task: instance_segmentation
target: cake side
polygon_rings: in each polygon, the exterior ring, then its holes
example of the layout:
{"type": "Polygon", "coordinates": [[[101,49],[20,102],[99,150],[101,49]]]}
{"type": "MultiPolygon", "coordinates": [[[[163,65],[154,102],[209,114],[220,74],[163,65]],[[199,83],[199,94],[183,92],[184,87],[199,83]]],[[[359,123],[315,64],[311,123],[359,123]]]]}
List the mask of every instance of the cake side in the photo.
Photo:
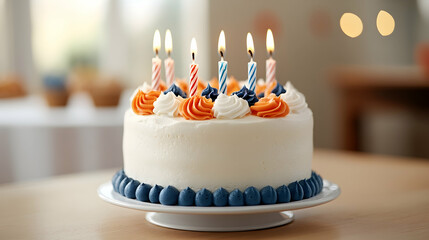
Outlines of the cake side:
{"type": "Polygon", "coordinates": [[[231,120],[214,119],[207,121],[191,121],[176,117],[175,118],[153,115],[141,116],[134,114],[130,109],[126,112],[124,120],[124,138],[123,142],[124,170],[128,177],[148,184],[165,186],[174,185],[179,191],[188,187],[197,190],[203,188],[213,191],[221,187],[231,191],[237,188],[243,192],[249,185],[260,189],[268,185],[275,187],[311,177],[311,164],[313,152],[313,118],[311,110],[307,108],[297,114],[290,114],[285,117],[269,119],[252,116],[231,120]]]}

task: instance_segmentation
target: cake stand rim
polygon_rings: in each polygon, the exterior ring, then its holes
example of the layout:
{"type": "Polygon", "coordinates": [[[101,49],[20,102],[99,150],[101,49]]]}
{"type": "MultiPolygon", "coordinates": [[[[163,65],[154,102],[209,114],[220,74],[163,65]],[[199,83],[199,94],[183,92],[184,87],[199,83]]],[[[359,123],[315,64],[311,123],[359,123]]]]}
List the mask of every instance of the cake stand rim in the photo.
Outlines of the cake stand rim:
{"type": "Polygon", "coordinates": [[[207,207],[185,206],[169,206],[158,204],[149,203],[127,198],[114,191],[111,182],[107,182],[100,185],[97,190],[98,196],[103,200],[111,204],[127,208],[149,212],[184,214],[250,214],[276,212],[289,211],[312,207],[327,203],[335,199],[340,195],[341,191],[340,187],[336,184],[327,180],[323,180],[324,183],[322,192],[315,196],[307,199],[286,203],[282,203],[267,205],[245,206],[207,207]]]}

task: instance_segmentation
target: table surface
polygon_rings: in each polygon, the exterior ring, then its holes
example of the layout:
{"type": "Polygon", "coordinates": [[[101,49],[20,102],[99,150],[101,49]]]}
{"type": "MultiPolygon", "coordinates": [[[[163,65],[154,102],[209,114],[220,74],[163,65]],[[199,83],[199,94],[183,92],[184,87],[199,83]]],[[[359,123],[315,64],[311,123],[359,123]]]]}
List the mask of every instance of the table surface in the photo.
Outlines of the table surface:
{"type": "Polygon", "coordinates": [[[373,88],[394,89],[408,90],[413,89],[429,89],[429,78],[425,76],[422,69],[417,66],[365,66],[349,65],[347,66],[338,66],[332,69],[331,70],[331,81],[335,86],[343,88],[360,88],[369,89],[373,88]]]}
{"type": "Polygon", "coordinates": [[[25,97],[8,99],[0,99],[0,124],[0,128],[20,127],[47,127],[51,128],[60,127],[101,127],[122,126],[124,113],[129,107],[129,100],[132,90],[125,90],[122,95],[118,106],[114,107],[95,107],[89,95],[85,93],[75,93],[70,96],[67,106],[63,107],[48,107],[42,95],[30,95],[25,97]]]}
{"type": "Polygon", "coordinates": [[[246,232],[222,233],[191,232],[167,229],[153,225],[145,221],[145,212],[122,208],[107,203],[98,198],[96,190],[100,184],[110,180],[114,170],[63,176],[34,182],[0,185],[0,239],[162,239],[166,238],[187,239],[259,239],[263,237],[273,239],[402,239],[429,239],[429,160],[423,159],[403,158],[323,150],[316,150],[313,164],[313,168],[326,178],[340,185],[342,192],[339,198],[330,203],[312,208],[295,211],[295,221],[288,225],[271,229],[246,232]]]}

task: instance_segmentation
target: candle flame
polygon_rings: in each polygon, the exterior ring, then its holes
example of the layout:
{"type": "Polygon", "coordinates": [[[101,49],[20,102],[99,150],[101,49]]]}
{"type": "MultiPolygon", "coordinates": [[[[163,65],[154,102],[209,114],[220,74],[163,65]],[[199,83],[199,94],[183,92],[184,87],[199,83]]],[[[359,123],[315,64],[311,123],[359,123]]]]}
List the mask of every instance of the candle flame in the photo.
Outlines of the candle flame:
{"type": "Polygon", "coordinates": [[[158,54],[159,51],[161,47],[161,39],[159,30],[156,30],[154,35],[153,44],[153,49],[156,54],[158,54]]]}
{"type": "Polygon", "coordinates": [[[274,52],[274,41],[273,34],[271,30],[272,29],[268,29],[267,31],[266,44],[267,52],[271,54],[274,52]]]}
{"type": "Polygon", "coordinates": [[[191,54],[194,56],[197,52],[197,44],[195,38],[192,38],[191,45],[191,49],[190,47],[191,51],[191,54]]]}
{"type": "MultiPolygon", "coordinates": [[[[225,35],[223,30],[222,30],[219,37],[218,44],[218,50],[219,54],[220,52],[224,53],[225,51],[226,46],[225,39],[225,35]]],[[[222,53],[221,55],[223,55],[222,53]]]]}
{"type": "Polygon", "coordinates": [[[249,32],[247,35],[247,50],[250,55],[249,51],[250,52],[252,53],[251,55],[255,54],[254,53],[254,45],[252,36],[249,32]]]}
{"type": "Polygon", "coordinates": [[[172,51],[173,47],[172,42],[172,37],[171,32],[168,28],[166,32],[165,43],[165,49],[167,54],[170,54],[172,51]]]}

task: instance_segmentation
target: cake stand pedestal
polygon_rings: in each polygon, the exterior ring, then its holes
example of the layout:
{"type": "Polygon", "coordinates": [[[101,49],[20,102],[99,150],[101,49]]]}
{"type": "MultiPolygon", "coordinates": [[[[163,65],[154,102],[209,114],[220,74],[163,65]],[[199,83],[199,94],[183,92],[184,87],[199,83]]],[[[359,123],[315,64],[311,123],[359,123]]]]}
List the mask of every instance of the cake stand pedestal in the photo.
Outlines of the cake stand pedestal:
{"type": "Polygon", "coordinates": [[[200,231],[241,231],[262,229],[280,226],[287,224],[293,221],[293,213],[290,211],[281,212],[253,214],[204,215],[186,214],[157,213],[153,212],[147,213],[146,220],[156,225],[163,227],[183,230],[200,231]]]}
{"type": "Polygon", "coordinates": [[[183,230],[200,231],[240,231],[262,229],[284,225],[293,221],[293,214],[290,210],[294,210],[312,207],[332,201],[340,195],[340,189],[337,185],[326,180],[324,180],[323,190],[317,195],[308,199],[286,203],[267,205],[247,206],[207,207],[202,207],[168,206],[143,202],[127,198],[114,191],[110,181],[99,186],[98,191],[99,197],[109,203],[119,206],[133,209],[147,211],[146,218],[150,223],[163,227],[183,230]]]}

